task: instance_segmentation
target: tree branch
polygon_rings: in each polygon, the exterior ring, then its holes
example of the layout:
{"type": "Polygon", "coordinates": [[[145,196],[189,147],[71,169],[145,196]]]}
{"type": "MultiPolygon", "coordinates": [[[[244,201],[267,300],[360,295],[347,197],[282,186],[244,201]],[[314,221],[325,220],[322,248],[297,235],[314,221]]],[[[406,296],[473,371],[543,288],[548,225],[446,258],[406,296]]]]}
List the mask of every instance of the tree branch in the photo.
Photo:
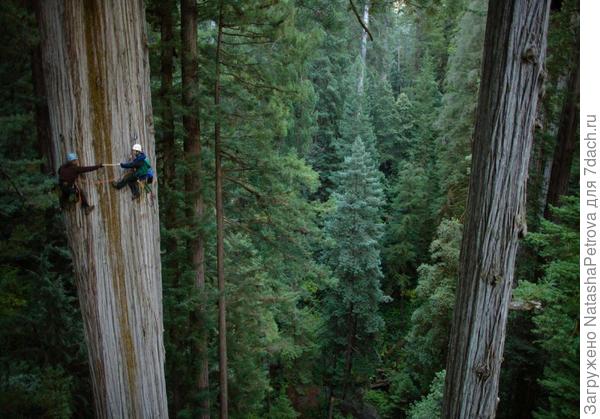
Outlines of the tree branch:
{"type": "Polygon", "coordinates": [[[262,199],[262,195],[260,193],[250,186],[238,180],[231,177],[226,176],[225,179],[231,182],[236,184],[241,187],[255,196],[259,199],[262,199]]]}
{"type": "Polygon", "coordinates": [[[365,24],[359,14],[352,0],[348,0],[354,13],[358,21],[368,35],[371,41],[373,41],[373,37],[367,26],[365,24]]]}

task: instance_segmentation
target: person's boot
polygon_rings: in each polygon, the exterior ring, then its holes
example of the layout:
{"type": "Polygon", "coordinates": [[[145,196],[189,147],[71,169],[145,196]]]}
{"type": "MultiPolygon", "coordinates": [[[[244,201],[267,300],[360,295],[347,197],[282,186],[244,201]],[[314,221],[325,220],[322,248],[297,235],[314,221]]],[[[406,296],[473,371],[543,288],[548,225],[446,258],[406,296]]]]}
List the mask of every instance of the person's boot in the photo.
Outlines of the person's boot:
{"type": "Polygon", "coordinates": [[[84,208],[84,211],[87,216],[89,214],[94,210],[95,206],[93,205],[89,205],[84,208]]]}

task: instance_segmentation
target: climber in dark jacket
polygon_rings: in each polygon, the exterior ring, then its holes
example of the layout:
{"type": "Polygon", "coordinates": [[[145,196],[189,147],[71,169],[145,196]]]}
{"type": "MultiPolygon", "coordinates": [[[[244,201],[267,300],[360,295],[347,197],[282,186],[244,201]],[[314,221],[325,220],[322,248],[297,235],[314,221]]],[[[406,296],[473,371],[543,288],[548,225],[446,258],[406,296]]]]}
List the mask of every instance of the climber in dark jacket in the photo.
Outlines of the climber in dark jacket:
{"type": "Polygon", "coordinates": [[[58,171],[59,179],[59,185],[61,192],[60,200],[61,208],[65,209],[69,201],[74,197],[81,201],[81,206],[85,213],[88,214],[94,209],[95,205],[89,205],[86,196],[76,182],[80,174],[97,170],[104,167],[102,164],[91,166],[79,166],[78,161],[78,156],[74,153],[67,153],[67,162],[60,167],[58,171]]]}
{"type": "Polygon", "coordinates": [[[120,189],[127,185],[130,187],[133,195],[132,199],[135,200],[140,197],[140,193],[138,184],[138,180],[142,181],[144,180],[149,183],[152,183],[153,177],[152,169],[146,156],[142,151],[142,148],[140,144],[134,144],[132,148],[134,156],[133,159],[125,163],[120,163],[121,168],[128,169],[134,169],[134,171],[127,174],[118,182],[113,182],[111,185],[117,189],[120,189]]]}

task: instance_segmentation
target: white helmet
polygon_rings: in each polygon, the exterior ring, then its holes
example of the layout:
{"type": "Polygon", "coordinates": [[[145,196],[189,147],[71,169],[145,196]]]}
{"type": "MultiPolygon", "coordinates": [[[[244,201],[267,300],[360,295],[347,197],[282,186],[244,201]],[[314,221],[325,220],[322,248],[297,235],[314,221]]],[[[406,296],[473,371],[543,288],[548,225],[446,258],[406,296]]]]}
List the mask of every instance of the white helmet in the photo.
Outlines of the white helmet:
{"type": "Polygon", "coordinates": [[[137,143],[132,146],[132,150],[140,152],[142,151],[142,146],[139,144],[137,143]]]}

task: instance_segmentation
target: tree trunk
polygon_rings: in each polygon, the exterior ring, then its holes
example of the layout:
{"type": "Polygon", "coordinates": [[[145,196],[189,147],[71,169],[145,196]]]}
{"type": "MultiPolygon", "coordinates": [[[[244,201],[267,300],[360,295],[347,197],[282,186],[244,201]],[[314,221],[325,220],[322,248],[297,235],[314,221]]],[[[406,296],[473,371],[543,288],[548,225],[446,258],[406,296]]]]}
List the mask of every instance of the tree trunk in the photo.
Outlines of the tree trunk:
{"type": "Polygon", "coordinates": [[[347,339],[347,344],[345,356],[345,367],[344,378],[345,376],[343,387],[342,399],[346,400],[348,395],[348,391],[350,387],[352,370],[353,352],[354,342],[356,331],[356,322],[357,320],[353,312],[353,304],[351,304],[349,308],[347,323],[348,332],[347,339]]]}
{"type": "Polygon", "coordinates": [[[566,96],[561,115],[557,138],[557,144],[555,149],[544,215],[547,219],[550,215],[549,210],[549,205],[556,206],[559,204],[560,197],[568,193],[568,187],[571,171],[571,166],[576,148],[578,135],[577,134],[579,111],[578,105],[579,101],[580,80],[579,71],[579,56],[577,55],[569,80],[566,96]]]}
{"type": "MultiPolygon", "coordinates": [[[[361,40],[360,59],[361,57],[361,68],[359,76],[358,87],[358,91],[361,96],[364,91],[364,82],[366,71],[367,39],[368,35],[367,31],[363,29],[361,40]]],[[[363,23],[367,28],[369,24],[369,13],[370,1],[368,0],[365,3],[363,11],[363,23]]]]}
{"type": "MultiPolygon", "coordinates": [[[[204,205],[200,182],[201,176],[201,143],[198,113],[198,104],[195,98],[198,90],[198,60],[197,37],[197,9],[196,0],[181,0],[182,75],[182,100],[184,109],[183,124],[185,132],[184,147],[188,169],[185,179],[185,185],[186,195],[191,198],[188,207],[189,222],[194,230],[201,221],[204,213],[204,205]]],[[[201,358],[201,367],[197,382],[199,391],[203,394],[201,405],[202,412],[201,417],[205,419],[210,417],[210,403],[206,393],[209,387],[209,379],[206,332],[203,322],[204,302],[196,311],[194,320],[201,337],[193,351],[201,358]]],[[[204,238],[201,232],[197,237],[191,241],[190,246],[192,258],[192,265],[195,272],[195,284],[201,294],[205,291],[205,261],[204,238]]]]}
{"type": "Polygon", "coordinates": [[[505,340],[507,313],[510,302],[518,237],[525,233],[525,210],[526,180],[539,92],[542,84],[550,1],[528,0],[508,0],[501,2],[490,2],[487,21],[482,77],[473,145],[473,157],[466,220],[460,259],[459,279],[448,360],[443,410],[443,418],[494,418],[496,413],[499,377],[505,340]]]}
{"type": "Polygon", "coordinates": [[[35,99],[35,115],[37,142],[37,150],[39,155],[42,159],[42,169],[43,173],[49,174],[54,172],[54,161],[51,140],[50,118],[46,96],[46,91],[42,66],[42,57],[41,46],[37,45],[33,50],[31,59],[32,67],[32,76],[35,99]]]}
{"type": "Polygon", "coordinates": [[[553,161],[552,156],[549,155],[544,158],[542,166],[543,167],[542,174],[542,178],[540,188],[539,198],[538,205],[538,211],[537,213],[539,218],[543,217],[544,213],[547,203],[547,196],[549,187],[553,161]]]}
{"type": "MultiPolygon", "coordinates": [[[[173,104],[173,87],[174,57],[175,53],[173,31],[174,22],[173,15],[173,11],[176,7],[174,0],[162,0],[157,5],[160,23],[161,37],[160,76],[161,84],[158,97],[161,103],[161,131],[160,146],[163,172],[162,175],[163,184],[170,190],[174,188],[175,170],[175,134],[173,104]]],[[[168,228],[175,218],[175,205],[170,203],[166,203],[168,207],[166,212],[167,214],[166,224],[168,228]]]]}
{"type": "MultiPolygon", "coordinates": [[[[132,202],[130,192],[113,190],[107,183],[94,181],[121,172],[118,168],[108,168],[103,171],[88,173],[79,183],[97,209],[85,216],[79,207],[65,211],[66,232],[72,252],[87,345],[97,418],[168,418],[165,388],[159,223],[157,201],[147,198],[132,202]]],[[[45,80],[47,90],[55,164],[59,164],[66,152],[77,152],[82,164],[123,161],[130,153],[132,138],[141,143],[150,159],[154,160],[154,139],[150,91],[149,68],[143,2],[53,0],[44,0],[40,6],[40,22],[45,80]]]]}
{"type": "Polygon", "coordinates": [[[223,198],[223,177],[221,161],[221,147],[220,98],[220,65],[222,42],[223,14],[223,1],[221,0],[219,4],[219,11],[218,32],[216,50],[215,73],[215,95],[214,100],[216,113],[214,130],[215,140],[215,195],[217,226],[217,270],[219,293],[219,372],[220,396],[220,419],[228,419],[228,389],[227,344],[226,304],[224,270],[224,221],[223,198]]]}

